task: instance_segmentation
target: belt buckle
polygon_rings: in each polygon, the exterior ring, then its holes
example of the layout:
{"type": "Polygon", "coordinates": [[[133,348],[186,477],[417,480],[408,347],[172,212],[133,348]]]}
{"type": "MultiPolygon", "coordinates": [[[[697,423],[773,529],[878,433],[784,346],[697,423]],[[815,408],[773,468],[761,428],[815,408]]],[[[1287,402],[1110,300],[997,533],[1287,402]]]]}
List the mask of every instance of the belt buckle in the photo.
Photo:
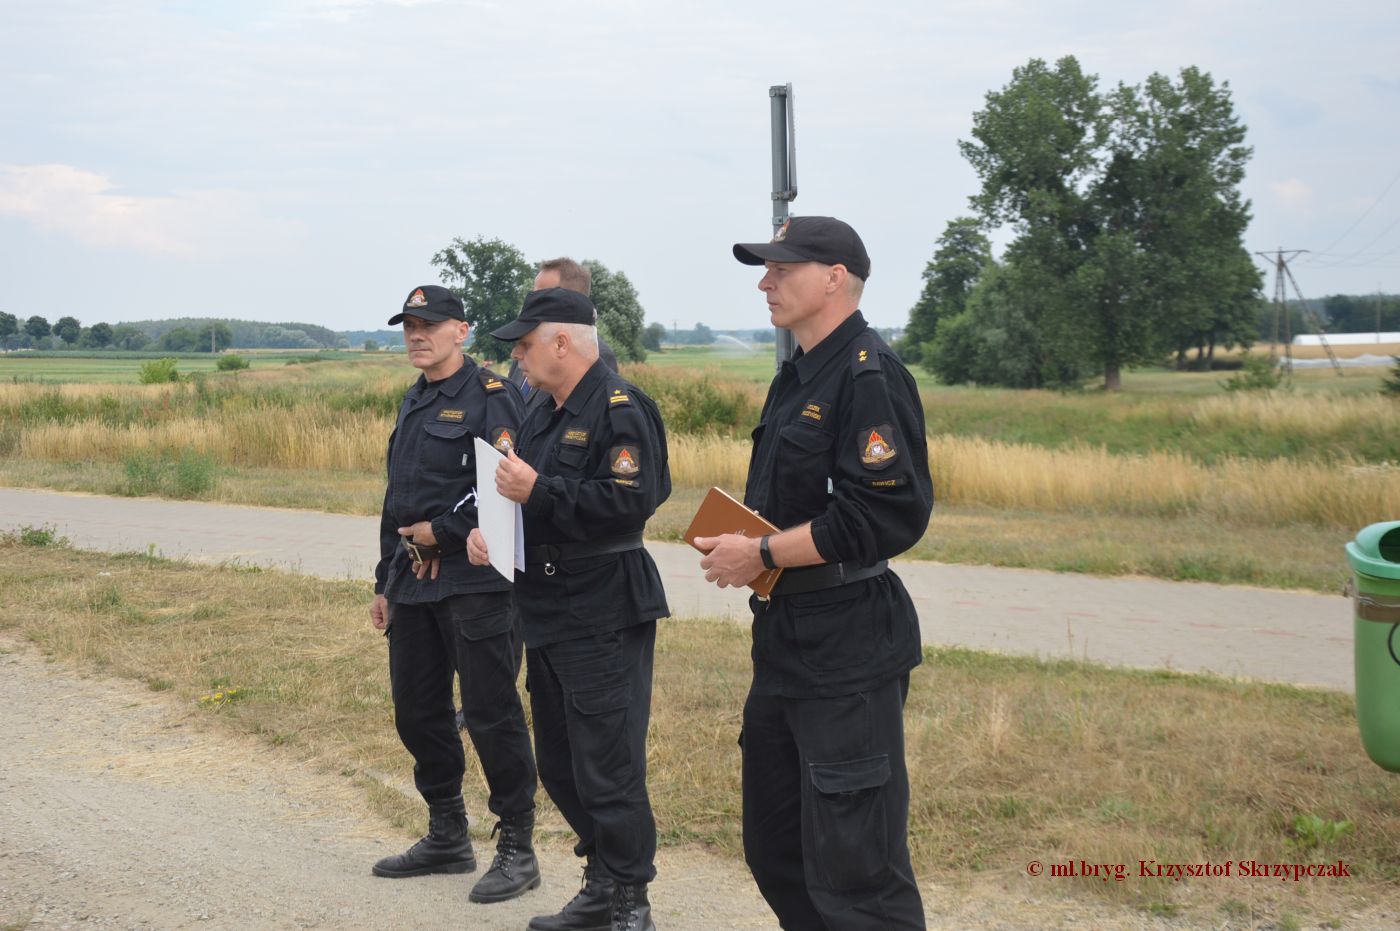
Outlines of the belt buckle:
{"type": "Polygon", "coordinates": [[[410,538],[404,537],[403,544],[410,554],[414,563],[420,564],[424,561],[423,557],[416,544],[410,538]]]}

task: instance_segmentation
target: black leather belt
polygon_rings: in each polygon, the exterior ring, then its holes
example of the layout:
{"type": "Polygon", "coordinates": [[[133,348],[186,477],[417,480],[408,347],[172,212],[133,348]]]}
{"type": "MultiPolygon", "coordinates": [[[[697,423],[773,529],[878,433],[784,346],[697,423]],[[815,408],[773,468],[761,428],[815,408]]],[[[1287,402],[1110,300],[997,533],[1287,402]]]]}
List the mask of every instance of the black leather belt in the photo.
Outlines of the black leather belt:
{"type": "Polygon", "coordinates": [[[441,558],[442,554],[441,547],[437,545],[420,544],[414,543],[410,537],[402,537],[401,541],[403,546],[409,553],[414,563],[421,563],[428,560],[441,558]]]}
{"type": "Polygon", "coordinates": [[[525,547],[525,557],[527,566],[545,564],[546,573],[552,575],[555,564],[565,560],[584,557],[617,553],[643,548],[643,534],[639,532],[590,542],[547,544],[525,547]]]}
{"type": "Polygon", "coordinates": [[[879,576],[888,570],[888,561],[882,560],[870,567],[860,567],[846,563],[827,564],[813,567],[785,568],[771,592],[772,596],[792,595],[828,589],[879,576]]]}

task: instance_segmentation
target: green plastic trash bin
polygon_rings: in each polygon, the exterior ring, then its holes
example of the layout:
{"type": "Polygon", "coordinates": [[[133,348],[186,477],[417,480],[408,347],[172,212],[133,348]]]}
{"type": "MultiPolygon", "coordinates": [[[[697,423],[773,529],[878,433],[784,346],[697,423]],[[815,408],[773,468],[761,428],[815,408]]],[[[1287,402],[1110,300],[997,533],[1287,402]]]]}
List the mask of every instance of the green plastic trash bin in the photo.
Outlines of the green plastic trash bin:
{"type": "Polygon", "coordinates": [[[1354,540],[1346,544],[1347,557],[1354,574],[1355,681],[1358,722],[1364,748],[1374,762],[1392,772],[1400,772],[1400,520],[1370,525],[1358,532],[1354,540]]]}

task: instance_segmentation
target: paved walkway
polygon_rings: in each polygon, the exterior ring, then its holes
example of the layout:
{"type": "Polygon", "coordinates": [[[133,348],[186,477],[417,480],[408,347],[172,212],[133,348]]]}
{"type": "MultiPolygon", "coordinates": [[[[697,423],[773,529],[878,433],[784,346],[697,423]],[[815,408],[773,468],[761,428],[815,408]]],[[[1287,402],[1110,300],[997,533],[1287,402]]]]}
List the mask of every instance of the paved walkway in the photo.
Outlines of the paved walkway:
{"type": "MultiPolygon", "coordinates": [[[[1078,574],[902,561],[895,565],[918,606],[925,643],[1052,657],[1071,657],[1144,668],[1167,668],[1353,690],[1353,640],[1350,602],[1339,596],[1134,578],[1103,578],[1078,574]]],[[[0,530],[48,524],[79,547],[107,551],[152,551],[157,555],[218,563],[233,562],[283,568],[329,578],[370,578],[377,558],[377,519],[314,512],[147,499],[112,498],[0,487],[0,530]]],[[[660,569],[675,617],[748,617],[744,594],[705,583],[698,567],[698,554],[684,544],[647,543],[660,569]]]]}

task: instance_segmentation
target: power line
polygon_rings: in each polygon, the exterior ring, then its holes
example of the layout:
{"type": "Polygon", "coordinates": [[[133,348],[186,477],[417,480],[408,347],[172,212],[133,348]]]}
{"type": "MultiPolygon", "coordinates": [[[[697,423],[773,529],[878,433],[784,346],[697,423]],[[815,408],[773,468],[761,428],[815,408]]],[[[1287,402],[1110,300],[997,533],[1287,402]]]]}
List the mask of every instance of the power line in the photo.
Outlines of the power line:
{"type": "MultiPolygon", "coordinates": [[[[1341,267],[1341,263],[1360,256],[1382,239],[1400,224],[1400,217],[1398,217],[1391,224],[1364,246],[1352,253],[1324,260],[1315,266],[1320,268],[1341,267]]],[[[1364,263],[1344,267],[1366,267],[1364,263]]],[[[1392,253],[1387,253],[1374,258],[1382,258],[1392,253]]]]}
{"type": "Polygon", "coordinates": [[[1376,207],[1400,178],[1400,172],[1396,173],[1380,194],[1352,224],[1328,246],[1314,254],[1319,255],[1327,255],[1334,247],[1348,236],[1376,207]]]}

